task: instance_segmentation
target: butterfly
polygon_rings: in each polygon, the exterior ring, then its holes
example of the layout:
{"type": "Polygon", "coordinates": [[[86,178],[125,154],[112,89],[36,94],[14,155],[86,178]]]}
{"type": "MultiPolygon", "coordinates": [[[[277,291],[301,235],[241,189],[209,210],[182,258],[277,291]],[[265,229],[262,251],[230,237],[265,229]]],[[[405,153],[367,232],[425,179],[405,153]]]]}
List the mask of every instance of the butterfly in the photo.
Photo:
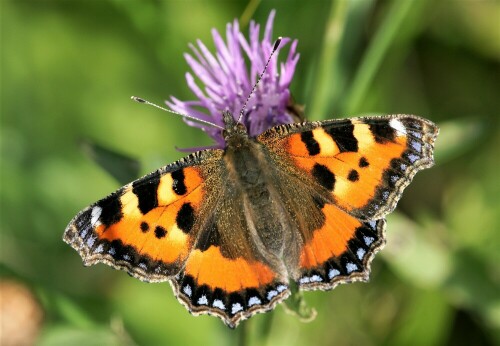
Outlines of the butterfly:
{"type": "Polygon", "coordinates": [[[218,316],[231,328],[256,313],[269,311],[290,295],[290,283],[294,282],[301,290],[329,290],[342,283],[357,281],[367,281],[373,256],[385,243],[385,216],[394,209],[404,189],[418,171],[433,165],[433,146],[439,130],[431,121],[412,115],[396,115],[342,119],[287,124],[274,127],[254,138],[250,137],[245,127],[228,112],[223,112],[225,149],[212,149],[199,151],[155,171],[121,188],[83,210],[71,220],[64,233],[64,240],[80,254],[85,265],[104,263],[146,282],[169,281],[178,300],[194,315],[207,314],[218,316]]]}

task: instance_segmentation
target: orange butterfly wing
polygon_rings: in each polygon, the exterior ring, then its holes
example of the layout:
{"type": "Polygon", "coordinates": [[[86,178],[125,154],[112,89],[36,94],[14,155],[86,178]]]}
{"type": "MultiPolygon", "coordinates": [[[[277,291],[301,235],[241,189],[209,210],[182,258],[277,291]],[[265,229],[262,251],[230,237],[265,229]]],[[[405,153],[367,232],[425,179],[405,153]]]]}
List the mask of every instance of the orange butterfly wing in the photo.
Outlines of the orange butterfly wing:
{"type": "Polygon", "coordinates": [[[144,281],[155,282],[168,280],[182,268],[192,248],[198,233],[197,221],[203,216],[202,202],[207,193],[207,170],[222,155],[222,151],[198,152],[168,166],[164,167],[125,186],[80,212],[67,226],[63,239],[81,254],[85,266],[101,262],[122,270],[144,281]]]}
{"type": "Polygon", "coordinates": [[[308,203],[308,214],[315,214],[319,211],[325,216],[319,227],[311,231],[305,228],[300,230],[303,241],[298,261],[290,257],[289,262],[295,262],[300,272],[293,277],[302,289],[331,288],[339,283],[367,279],[372,257],[384,243],[385,215],[393,210],[403,191],[417,171],[433,165],[433,145],[439,129],[430,121],[414,116],[399,115],[395,116],[356,118],[284,125],[271,129],[257,138],[271,150],[275,162],[287,162],[283,180],[289,179],[299,185],[306,184],[299,191],[313,190],[322,197],[321,203],[308,203]]]}

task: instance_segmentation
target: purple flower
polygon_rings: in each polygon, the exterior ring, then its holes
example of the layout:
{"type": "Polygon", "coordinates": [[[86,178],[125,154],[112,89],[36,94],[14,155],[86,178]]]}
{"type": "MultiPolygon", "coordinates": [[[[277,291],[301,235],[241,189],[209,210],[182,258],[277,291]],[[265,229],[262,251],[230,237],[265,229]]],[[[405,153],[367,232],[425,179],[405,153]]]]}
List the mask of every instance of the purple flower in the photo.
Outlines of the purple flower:
{"type": "MultiPolygon", "coordinates": [[[[226,25],[226,43],[214,28],[212,33],[216,48],[216,55],[212,54],[199,39],[196,46],[190,45],[193,55],[186,53],[185,58],[194,73],[204,85],[202,89],[191,73],[185,73],[188,85],[198,99],[190,101],[181,101],[173,97],[165,103],[173,110],[203,120],[223,126],[222,112],[226,110],[231,112],[236,119],[238,119],[243,106],[273,49],[272,27],[275,14],[274,9],[270,14],[266,24],[263,40],[259,41],[260,25],[252,21],[250,25],[248,42],[240,31],[237,20],[226,25]],[[245,55],[250,64],[249,69],[246,65],[245,55]]],[[[278,72],[277,62],[278,50],[274,55],[256,90],[251,97],[241,120],[248,130],[250,136],[256,136],[273,126],[293,122],[292,115],[287,113],[287,107],[290,97],[289,87],[300,55],[296,52],[297,40],[294,40],[291,44],[286,62],[282,63],[278,72]]],[[[215,147],[222,148],[226,145],[219,129],[187,119],[183,119],[190,125],[200,128],[211,136],[216,142],[215,147]]],[[[290,38],[283,38],[279,50],[290,42],[290,38]]]]}

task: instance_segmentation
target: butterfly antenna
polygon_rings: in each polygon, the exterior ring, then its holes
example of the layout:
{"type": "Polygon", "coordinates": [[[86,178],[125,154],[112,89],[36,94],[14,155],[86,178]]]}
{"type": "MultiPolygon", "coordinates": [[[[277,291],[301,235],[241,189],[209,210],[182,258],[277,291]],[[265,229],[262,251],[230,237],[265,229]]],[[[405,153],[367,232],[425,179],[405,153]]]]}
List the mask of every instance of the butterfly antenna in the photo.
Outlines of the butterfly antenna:
{"type": "Polygon", "coordinates": [[[263,71],[262,71],[253,87],[241,109],[240,114],[238,121],[238,123],[240,122],[242,118],[247,106],[250,99],[254,93],[259,83],[267,69],[270,62],[274,54],[278,48],[282,40],[282,37],[278,37],[278,38],[275,42],[273,48],[269,57],[264,67],[263,71]]]}
{"type": "Polygon", "coordinates": [[[185,114],[180,113],[167,108],[163,107],[151,102],[139,97],[133,96],[132,95],[131,99],[139,103],[142,103],[147,105],[152,106],[166,112],[182,116],[182,117],[190,119],[201,123],[215,127],[220,129],[224,129],[224,127],[223,127],[211,122],[196,118],[196,117],[185,114]]]}

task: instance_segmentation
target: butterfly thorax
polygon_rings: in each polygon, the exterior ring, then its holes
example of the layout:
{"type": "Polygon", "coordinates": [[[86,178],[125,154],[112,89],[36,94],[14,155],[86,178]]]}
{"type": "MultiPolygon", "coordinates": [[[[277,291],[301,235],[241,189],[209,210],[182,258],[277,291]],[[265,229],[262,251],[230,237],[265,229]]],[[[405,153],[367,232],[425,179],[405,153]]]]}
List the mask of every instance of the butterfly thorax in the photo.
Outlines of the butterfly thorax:
{"type": "Polygon", "coordinates": [[[249,137],[246,127],[241,123],[236,121],[231,113],[227,112],[223,112],[223,119],[225,128],[223,131],[223,135],[226,142],[225,155],[224,154],[227,169],[229,173],[230,178],[238,189],[245,191],[259,188],[265,188],[265,171],[267,164],[267,160],[263,157],[262,146],[254,139],[249,137]]]}

